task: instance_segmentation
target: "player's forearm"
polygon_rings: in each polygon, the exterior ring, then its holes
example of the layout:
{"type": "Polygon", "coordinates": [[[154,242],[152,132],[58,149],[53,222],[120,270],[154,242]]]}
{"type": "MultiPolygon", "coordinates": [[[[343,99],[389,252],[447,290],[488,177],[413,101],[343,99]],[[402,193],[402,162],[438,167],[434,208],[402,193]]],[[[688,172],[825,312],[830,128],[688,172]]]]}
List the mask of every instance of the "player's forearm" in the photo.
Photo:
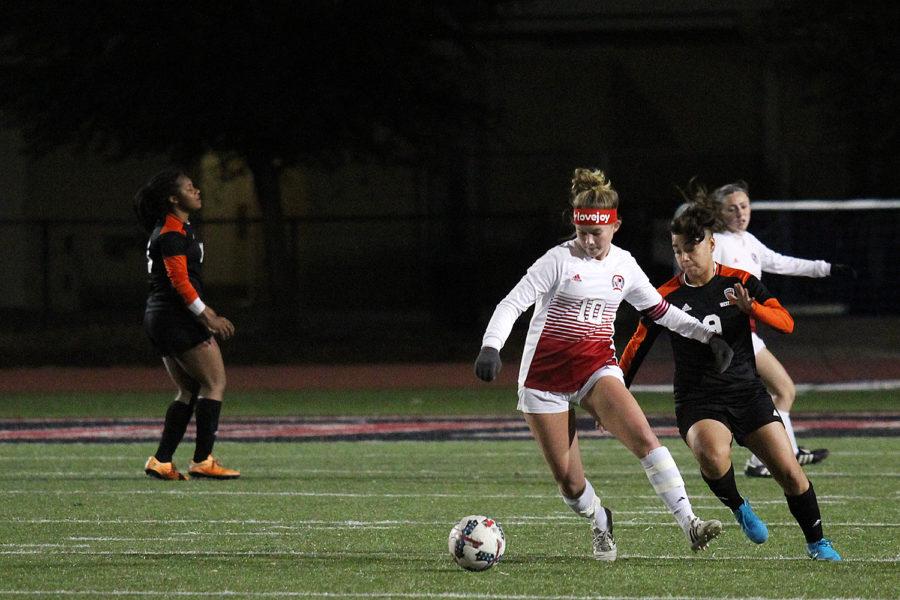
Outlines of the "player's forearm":
{"type": "Polygon", "coordinates": [[[707,343],[715,331],[710,327],[701,322],[674,306],[667,304],[666,310],[660,315],[658,309],[654,309],[649,313],[644,312],[658,324],[684,337],[707,343]]]}
{"type": "Polygon", "coordinates": [[[811,260],[787,256],[773,252],[763,257],[762,270],[765,272],[791,276],[802,276],[814,278],[821,278],[829,276],[831,269],[831,264],[823,260],[811,260]]]}
{"type": "Polygon", "coordinates": [[[754,301],[751,306],[751,316],[758,321],[762,322],[782,333],[792,333],[794,325],[793,319],[786,309],[775,298],[771,298],[762,303],[754,301]]]}
{"type": "Polygon", "coordinates": [[[516,307],[509,303],[503,301],[496,307],[485,331],[482,342],[482,346],[488,346],[499,350],[502,349],[509,335],[516,320],[522,312],[516,307]]]}
{"type": "Polygon", "coordinates": [[[167,275],[173,287],[185,303],[186,307],[195,315],[200,315],[206,307],[200,298],[194,287],[191,283],[188,273],[186,256],[181,255],[176,256],[168,256],[164,258],[164,263],[167,275]]]}

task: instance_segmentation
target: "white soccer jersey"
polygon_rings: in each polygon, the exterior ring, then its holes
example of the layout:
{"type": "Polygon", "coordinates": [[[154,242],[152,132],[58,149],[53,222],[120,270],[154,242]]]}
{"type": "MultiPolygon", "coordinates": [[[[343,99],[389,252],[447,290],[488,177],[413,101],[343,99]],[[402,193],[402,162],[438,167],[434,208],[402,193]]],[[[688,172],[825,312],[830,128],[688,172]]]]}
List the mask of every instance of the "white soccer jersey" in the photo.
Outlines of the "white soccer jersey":
{"type": "Polygon", "coordinates": [[[519,374],[518,386],[553,392],[571,392],[579,390],[595,371],[604,366],[617,364],[613,339],[616,311],[623,300],[657,320],[665,316],[665,325],[693,338],[707,341],[713,330],[667,303],[653,286],[630,253],[614,245],[603,260],[593,259],[581,250],[573,239],[551,249],[533,264],[515,287],[497,306],[484,334],[483,345],[501,349],[509,335],[516,319],[534,303],[535,308],[527,336],[519,374]]]}
{"type": "Polygon", "coordinates": [[[743,270],[755,275],[758,279],[762,279],[762,272],[768,272],[777,274],[818,278],[830,276],[831,264],[822,260],[809,260],[786,256],[773,251],[767,247],[748,231],[743,232],[726,232],[714,234],[715,246],[713,257],[715,261],[726,266],[743,270]]]}

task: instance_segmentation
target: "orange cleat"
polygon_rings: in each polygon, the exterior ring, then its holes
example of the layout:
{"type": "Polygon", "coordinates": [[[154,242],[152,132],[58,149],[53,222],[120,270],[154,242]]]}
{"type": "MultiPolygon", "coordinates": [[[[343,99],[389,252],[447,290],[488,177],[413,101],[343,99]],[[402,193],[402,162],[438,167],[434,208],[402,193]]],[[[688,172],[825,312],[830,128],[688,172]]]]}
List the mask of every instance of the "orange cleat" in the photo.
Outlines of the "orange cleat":
{"type": "Polygon", "coordinates": [[[240,477],[240,472],[236,470],[225,468],[210,454],[207,459],[198,463],[191,460],[188,471],[191,476],[218,479],[234,479],[240,477]]]}
{"type": "Polygon", "coordinates": [[[165,463],[158,461],[154,456],[150,456],[145,465],[145,473],[149,476],[164,480],[187,480],[190,478],[177,470],[172,462],[165,463]]]}

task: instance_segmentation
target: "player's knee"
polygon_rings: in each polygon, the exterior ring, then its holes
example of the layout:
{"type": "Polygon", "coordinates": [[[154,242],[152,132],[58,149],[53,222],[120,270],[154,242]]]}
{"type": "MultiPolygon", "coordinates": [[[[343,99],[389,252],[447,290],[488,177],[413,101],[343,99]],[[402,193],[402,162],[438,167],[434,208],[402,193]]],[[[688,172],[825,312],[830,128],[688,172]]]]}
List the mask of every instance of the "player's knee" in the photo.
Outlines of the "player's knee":
{"type": "Polygon", "coordinates": [[[576,498],[584,492],[585,485],[584,480],[578,481],[567,477],[557,479],[558,486],[562,495],[568,498],[576,498]]]}
{"type": "Polygon", "coordinates": [[[658,438],[648,426],[635,431],[630,435],[628,440],[622,440],[628,448],[637,458],[641,459],[645,457],[661,445],[658,438]]]}
{"type": "Polygon", "coordinates": [[[783,410],[789,410],[793,404],[796,394],[796,388],[792,380],[788,379],[784,381],[780,381],[772,390],[773,400],[777,407],[783,410]]]}
{"type": "Polygon", "coordinates": [[[772,471],[772,475],[781,486],[785,494],[791,496],[799,495],[805,492],[809,486],[809,481],[799,464],[796,469],[790,469],[784,472],[778,472],[777,469],[772,471]]]}
{"type": "Polygon", "coordinates": [[[730,448],[722,448],[712,444],[708,445],[697,445],[693,450],[694,454],[702,469],[707,475],[720,477],[724,475],[731,463],[730,452],[730,448]]]}

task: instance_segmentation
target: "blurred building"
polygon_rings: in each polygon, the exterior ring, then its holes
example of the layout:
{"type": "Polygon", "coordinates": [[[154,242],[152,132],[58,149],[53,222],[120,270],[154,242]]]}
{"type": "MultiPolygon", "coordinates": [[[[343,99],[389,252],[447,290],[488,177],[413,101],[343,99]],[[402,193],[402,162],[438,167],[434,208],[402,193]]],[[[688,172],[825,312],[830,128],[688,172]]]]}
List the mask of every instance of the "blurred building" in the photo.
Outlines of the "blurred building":
{"type": "MultiPolygon", "coordinates": [[[[471,36],[486,58],[484,71],[470,84],[490,110],[490,127],[468,132],[468,144],[437,173],[408,165],[353,161],[335,169],[287,168],[282,176],[283,203],[305,308],[333,308],[336,280],[346,310],[372,311],[420,307],[460,323],[480,320],[534,259],[568,230],[563,215],[572,169],[579,166],[604,168],[621,194],[624,226],[615,241],[635,254],[656,281],[669,271],[652,239],[680,200],[677,189],[694,177],[712,186],[740,178],[749,181],[755,198],[843,198],[858,188],[861,147],[833,142],[847,137],[855,124],[839,122],[810,85],[829,85],[790,63],[791,40],[774,40],[769,31],[773,2],[659,2],[504,2],[499,19],[476,27],[471,36]]],[[[143,238],[132,218],[131,195],[148,176],[167,162],[161,157],[110,163],[96,156],[63,150],[41,159],[23,158],[17,132],[0,129],[0,230],[9,250],[0,254],[0,307],[61,312],[108,306],[139,306],[143,296],[143,238]]],[[[206,155],[193,169],[204,195],[203,234],[211,250],[205,269],[209,286],[246,305],[264,302],[261,231],[251,177],[239,159],[206,155]]],[[[825,236],[814,237],[800,222],[795,231],[781,233],[784,253],[801,250],[832,260],[834,247],[825,236]]],[[[899,193],[897,153],[879,156],[881,170],[869,175],[883,194],[899,193]]],[[[895,278],[897,269],[880,272],[895,278]]]]}

